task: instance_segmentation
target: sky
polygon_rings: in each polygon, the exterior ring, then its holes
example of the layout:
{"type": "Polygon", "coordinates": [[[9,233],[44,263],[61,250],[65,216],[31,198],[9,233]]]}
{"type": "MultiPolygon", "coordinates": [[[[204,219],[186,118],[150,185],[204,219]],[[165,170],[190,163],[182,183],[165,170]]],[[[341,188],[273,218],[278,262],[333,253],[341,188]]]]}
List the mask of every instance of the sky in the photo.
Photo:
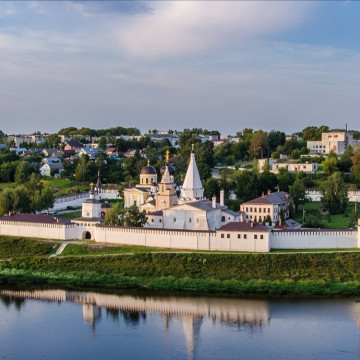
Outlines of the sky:
{"type": "Polygon", "coordinates": [[[290,133],[298,131],[307,126],[327,125],[334,128],[360,129],[359,115],[360,99],[360,1],[96,1],[0,1],[0,130],[6,133],[56,132],[66,126],[105,128],[116,126],[137,127],[143,132],[153,129],[163,130],[199,127],[219,131],[225,135],[247,128],[268,130],[277,129],[290,133]]]}

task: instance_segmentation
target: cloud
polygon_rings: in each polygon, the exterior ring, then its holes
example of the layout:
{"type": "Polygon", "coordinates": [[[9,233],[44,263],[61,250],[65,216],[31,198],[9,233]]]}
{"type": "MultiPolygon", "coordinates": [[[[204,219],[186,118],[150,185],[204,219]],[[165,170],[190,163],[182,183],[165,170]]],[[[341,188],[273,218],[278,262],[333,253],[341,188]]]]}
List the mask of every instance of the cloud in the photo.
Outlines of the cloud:
{"type": "Polygon", "coordinates": [[[124,19],[117,32],[117,36],[120,46],[130,55],[149,58],[194,54],[210,51],[218,47],[235,46],[240,43],[261,36],[268,36],[280,31],[295,27],[303,21],[308,7],[307,4],[291,2],[250,2],[246,1],[231,2],[225,1],[219,2],[213,1],[209,2],[197,1],[172,1],[168,2],[151,2],[152,11],[124,19]]]}

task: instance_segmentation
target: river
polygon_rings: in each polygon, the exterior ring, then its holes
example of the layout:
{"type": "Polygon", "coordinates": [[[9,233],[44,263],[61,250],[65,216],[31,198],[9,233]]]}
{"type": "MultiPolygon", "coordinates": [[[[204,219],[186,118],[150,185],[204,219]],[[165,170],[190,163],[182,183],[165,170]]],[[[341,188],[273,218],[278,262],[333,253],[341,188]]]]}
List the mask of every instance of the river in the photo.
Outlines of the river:
{"type": "Polygon", "coordinates": [[[214,296],[161,295],[148,292],[119,292],[115,294],[85,291],[47,290],[10,290],[0,289],[0,359],[127,359],[169,359],[173,360],[214,359],[360,359],[360,304],[353,299],[341,298],[296,299],[292,298],[241,298],[214,296]]]}

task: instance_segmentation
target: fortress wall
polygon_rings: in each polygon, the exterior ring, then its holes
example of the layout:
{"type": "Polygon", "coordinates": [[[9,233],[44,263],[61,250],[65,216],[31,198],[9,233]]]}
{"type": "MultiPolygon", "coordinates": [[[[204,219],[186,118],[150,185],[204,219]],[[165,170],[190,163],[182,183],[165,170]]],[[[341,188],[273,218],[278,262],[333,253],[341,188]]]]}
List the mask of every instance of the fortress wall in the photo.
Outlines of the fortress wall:
{"type": "Polygon", "coordinates": [[[239,232],[217,232],[215,237],[211,238],[211,250],[226,251],[233,251],[256,252],[270,252],[269,239],[269,233],[239,232]],[[260,235],[263,235],[263,239],[260,239],[260,235]],[[225,234],[222,239],[221,234],[225,234]],[[255,239],[254,235],[257,235],[257,239],[255,239]],[[243,237],[246,233],[246,239],[243,237]],[[227,235],[231,236],[228,239],[227,235]],[[239,240],[238,235],[241,235],[239,240]]]}
{"type": "Polygon", "coordinates": [[[77,237],[77,230],[75,224],[58,224],[36,223],[26,222],[4,221],[0,221],[0,235],[18,236],[27,237],[31,237],[47,239],[56,239],[60,240],[73,239],[77,237]]]}
{"type": "Polygon", "coordinates": [[[307,230],[283,231],[275,232],[271,232],[270,237],[270,245],[272,249],[313,249],[336,248],[358,248],[358,232],[355,230],[327,230],[309,229],[307,230]]]}
{"type": "Polygon", "coordinates": [[[102,226],[97,226],[95,238],[97,242],[126,245],[138,245],[165,248],[167,248],[201,250],[209,250],[209,237],[214,236],[214,232],[200,231],[185,231],[165,229],[133,228],[120,227],[102,226]]]}

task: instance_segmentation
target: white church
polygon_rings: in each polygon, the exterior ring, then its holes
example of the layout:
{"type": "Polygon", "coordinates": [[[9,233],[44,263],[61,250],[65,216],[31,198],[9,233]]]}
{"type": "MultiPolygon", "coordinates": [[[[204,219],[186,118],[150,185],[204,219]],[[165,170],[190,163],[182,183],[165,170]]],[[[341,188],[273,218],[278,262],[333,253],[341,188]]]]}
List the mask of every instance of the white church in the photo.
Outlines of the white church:
{"type": "Polygon", "coordinates": [[[143,168],[140,175],[140,184],[135,187],[124,191],[125,206],[136,205],[147,212],[147,223],[143,228],[104,225],[102,215],[102,203],[95,198],[94,190],[90,190],[88,199],[82,204],[82,217],[69,221],[47,215],[25,214],[11,213],[0,218],[0,235],[5,235],[63,240],[82,239],[91,239],[101,243],[125,245],[134,245],[154,247],[208,251],[231,251],[268,252],[273,249],[360,248],[360,236],[357,230],[353,229],[336,230],[320,229],[270,230],[261,223],[239,221],[239,213],[230,210],[224,203],[224,191],[220,192],[220,203],[216,203],[216,196],[210,200],[204,199],[204,191],[196,163],[194,150],[192,150],[186,175],[179,196],[174,179],[174,170],[166,157],[166,163],[162,170],[162,178],[158,184],[156,169],[149,165],[143,168]]]}

